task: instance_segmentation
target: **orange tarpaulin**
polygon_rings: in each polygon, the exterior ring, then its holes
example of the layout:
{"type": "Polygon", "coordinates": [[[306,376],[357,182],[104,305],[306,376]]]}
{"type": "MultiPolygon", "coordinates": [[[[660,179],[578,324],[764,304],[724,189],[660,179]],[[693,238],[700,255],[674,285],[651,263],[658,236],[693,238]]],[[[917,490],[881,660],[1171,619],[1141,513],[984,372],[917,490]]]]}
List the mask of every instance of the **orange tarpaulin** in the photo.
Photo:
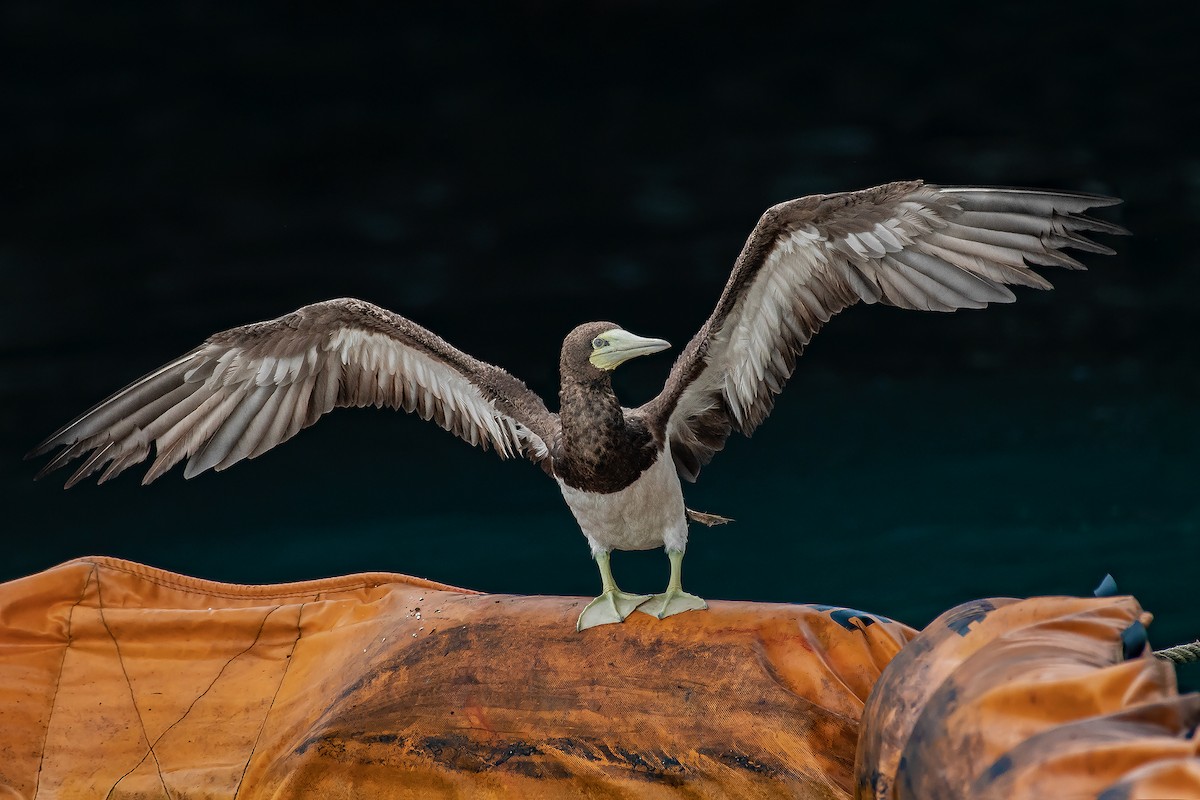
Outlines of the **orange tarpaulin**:
{"type": "Polygon", "coordinates": [[[0,586],[0,797],[217,798],[619,797],[848,798],[853,789],[853,761],[862,707],[876,679],[913,632],[898,623],[858,612],[817,606],[714,602],[710,610],[658,620],[636,612],[624,623],[575,632],[581,599],[483,595],[399,575],[371,574],[289,585],[243,586],[198,580],[114,559],[89,557],[0,586]]]}
{"type": "Polygon", "coordinates": [[[625,624],[573,630],[583,599],[484,595],[400,575],[369,574],[297,584],[252,587],[208,582],[114,559],[90,557],[0,586],[0,797],[33,798],[668,798],[828,798],[872,800],[983,800],[1090,797],[1106,800],[1200,800],[1200,695],[1178,696],[1172,666],[1151,656],[1146,640],[1147,615],[1132,597],[973,600],[942,615],[919,634],[880,616],[825,606],[715,602],[710,610],[657,620],[635,613],[625,624]]]}
{"type": "Polygon", "coordinates": [[[1151,619],[1132,597],[1079,598],[1062,597],[978,600],[957,607],[937,618],[893,660],[872,693],[866,709],[857,759],[857,797],[861,800],[1040,800],[1044,798],[1099,798],[1103,800],[1200,800],[1200,740],[1195,736],[1200,717],[1200,695],[1178,696],[1174,667],[1150,654],[1145,627],[1151,619]]]}

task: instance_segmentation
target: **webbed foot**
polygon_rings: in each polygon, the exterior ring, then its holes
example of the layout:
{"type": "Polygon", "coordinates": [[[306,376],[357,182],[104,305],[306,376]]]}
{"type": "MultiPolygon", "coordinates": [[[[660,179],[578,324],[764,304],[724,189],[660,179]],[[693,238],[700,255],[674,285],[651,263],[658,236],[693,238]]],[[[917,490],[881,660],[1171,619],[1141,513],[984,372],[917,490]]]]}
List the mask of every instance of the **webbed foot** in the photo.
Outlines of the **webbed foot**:
{"type": "Polygon", "coordinates": [[[620,623],[630,614],[642,604],[651,599],[650,595],[635,595],[613,589],[603,593],[586,606],[580,615],[577,624],[577,631],[606,624],[620,623]]]}
{"type": "Polygon", "coordinates": [[[668,616],[694,610],[704,610],[708,608],[707,603],[701,598],[681,590],[668,587],[666,592],[651,597],[638,607],[638,610],[656,617],[660,620],[668,616]]]}

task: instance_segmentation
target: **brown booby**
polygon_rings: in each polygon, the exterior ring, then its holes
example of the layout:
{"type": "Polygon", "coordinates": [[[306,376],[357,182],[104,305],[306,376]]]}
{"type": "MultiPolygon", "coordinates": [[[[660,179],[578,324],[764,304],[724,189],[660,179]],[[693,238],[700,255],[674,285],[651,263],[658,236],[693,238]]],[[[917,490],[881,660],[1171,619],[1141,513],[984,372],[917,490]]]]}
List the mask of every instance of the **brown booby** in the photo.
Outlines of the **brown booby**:
{"type": "Polygon", "coordinates": [[[584,324],[568,334],[561,349],[560,411],[554,414],[524,383],[498,367],[481,362],[404,317],[360,300],[340,299],[310,305],[280,318],[227,330],[106,399],[50,436],[30,456],[63,447],[38,476],[85,456],[67,487],[103,468],[100,483],[157,453],[142,483],[149,483],[186,457],[185,478],[261,455],[336,407],[384,406],[416,412],[474,445],[533,460],[555,479],[588,541],[601,574],[603,591],[579,616],[578,629],[621,621],[636,609],[661,618],[707,605],[681,588],[681,566],[689,529],[679,478],[693,481],[734,430],[748,436],[765,420],[808,341],[834,314],[860,301],[920,310],[950,311],[1015,300],[1007,285],[1051,288],[1030,266],[1084,267],[1062,248],[1113,254],[1080,232],[1126,233],[1118,226],[1081,215],[1084,210],[1120,201],[1097,195],[1011,188],[943,187],[910,180],[854,192],[803,197],[768,208],[747,239],[713,313],[681,352],[659,396],[637,409],[623,407],[611,388],[611,370],[632,358],[665,350],[667,341],[633,335],[610,321],[584,324]],[[609,568],[610,551],[665,547],[672,568],[666,592],[651,597],[620,592],[609,568]]]}

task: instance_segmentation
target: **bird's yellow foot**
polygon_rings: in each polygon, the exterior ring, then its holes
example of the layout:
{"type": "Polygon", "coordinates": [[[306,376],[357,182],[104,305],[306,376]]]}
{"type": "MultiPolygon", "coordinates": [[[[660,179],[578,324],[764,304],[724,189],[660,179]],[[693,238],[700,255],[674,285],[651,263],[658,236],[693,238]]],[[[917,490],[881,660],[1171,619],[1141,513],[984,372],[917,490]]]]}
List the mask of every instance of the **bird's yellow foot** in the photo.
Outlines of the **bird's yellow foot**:
{"type": "Polygon", "coordinates": [[[577,631],[606,624],[620,623],[643,603],[651,599],[649,595],[638,595],[630,594],[617,590],[611,590],[603,593],[588,604],[580,615],[577,624],[577,631]]]}
{"type": "Polygon", "coordinates": [[[651,597],[638,607],[638,610],[661,619],[672,615],[694,610],[703,610],[708,608],[707,603],[701,598],[678,589],[668,588],[666,592],[651,597]]]}

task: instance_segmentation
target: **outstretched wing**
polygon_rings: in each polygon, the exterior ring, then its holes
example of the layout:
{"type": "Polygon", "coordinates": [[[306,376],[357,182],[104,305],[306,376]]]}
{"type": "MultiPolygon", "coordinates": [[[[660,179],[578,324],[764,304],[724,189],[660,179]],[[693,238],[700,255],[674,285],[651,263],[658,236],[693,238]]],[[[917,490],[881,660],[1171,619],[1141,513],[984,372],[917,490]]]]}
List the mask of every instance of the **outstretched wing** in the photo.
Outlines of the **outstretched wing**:
{"type": "Polygon", "coordinates": [[[503,457],[522,455],[549,468],[548,445],[558,428],[557,416],[549,412],[540,398],[506,371],[471,358],[424,328],[396,314],[363,301],[340,299],[310,305],[275,320],[239,327],[211,336],[204,344],[126,387],[60,429],[29,454],[31,458],[64,447],[39,473],[39,477],[78,457],[89,456],[65,485],[69,487],[107,465],[99,483],[146,459],[153,443],[157,456],[142,482],[147,484],[187,457],[186,478],[211,468],[221,470],[245,458],[252,458],[285,441],[335,407],[387,406],[416,412],[472,444],[493,448],[503,457]]]}
{"type": "Polygon", "coordinates": [[[769,413],[807,342],[834,314],[859,301],[920,310],[952,311],[1016,299],[1006,285],[1017,284],[1042,289],[1052,288],[1030,265],[1085,268],[1060,250],[1065,247],[1110,254],[1115,251],[1084,238],[1079,231],[1125,234],[1123,228],[1080,215],[1087,208],[1116,204],[1120,200],[1094,195],[1005,188],[941,187],[916,181],[889,184],[862,191],[804,197],[767,209],[746,242],[714,312],[678,357],[663,392],[640,410],[668,436],[680,476],[693,481],[734,429],[749,436],[769,413]]]}

